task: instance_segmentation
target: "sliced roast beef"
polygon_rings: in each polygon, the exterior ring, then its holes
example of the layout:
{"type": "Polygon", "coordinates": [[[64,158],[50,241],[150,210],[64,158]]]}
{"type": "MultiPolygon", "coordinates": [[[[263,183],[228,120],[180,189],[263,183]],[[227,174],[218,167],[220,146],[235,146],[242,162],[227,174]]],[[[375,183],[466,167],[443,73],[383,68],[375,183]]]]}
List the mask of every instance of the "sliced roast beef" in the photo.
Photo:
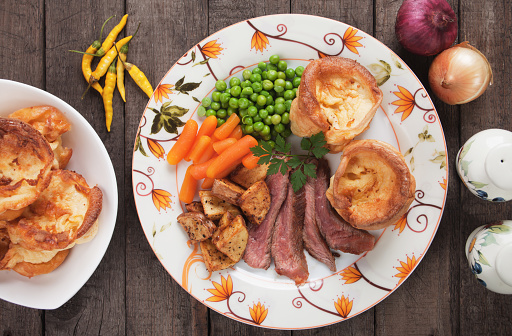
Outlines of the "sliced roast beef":
{"type": "Polygon", "coordinates": [[[295,281],[295,285],[300,285],[305,283],[309,275],[308,268],[304,252],[303,235],[304,217],[306,205],[304,187],[295,193],[289,184],[286,199],[277,218],[273,234],[271,250],[275,265],[275,269],[278,274],[286,276],[295,281]]]}
{"type": "Polygon", "coordinates": [[[330,171],[327,161],[320,159],[317,168],[317,176],[315,188],[315,201],[317,224],[319,229],[326,241],[329,247],[346,253],[359,254],[366,251],[372,250],[375,244],[375,238],[366,231],[357,229],[353,227],[342,219],[332,208],[326,196],[326,191],[329,185],[330,171]]]}
{"type": "Polygon", "coordinates": [[[271,250],[272,236],[276,219],[287,194],[287,190],[289,182],[288,179],[289,174],[282,175],[281,173],[268,176],[265,181],[269,189],[271,196],[271,204],[268,212],[263,222],[259,225],[248,223],[249,238],[243,258],[248,265],[254,268],[268,269],[271,262],[271,250]]]}
{"type": "MultiPolygon", "coordinates": [[[[335,272],[336,270],[335,259],[325,240],[321,234],[317,225],[316,209],[315,204],[315,187],[317,183],[316,179],[309,177],[304,187],[306,203],[304,222],[304,229],[303,234],[304,246],[310,255],[327,266],[331,271],[335,272]]],[[[313,163],[317,164],[317,160],[313,163]]]]}

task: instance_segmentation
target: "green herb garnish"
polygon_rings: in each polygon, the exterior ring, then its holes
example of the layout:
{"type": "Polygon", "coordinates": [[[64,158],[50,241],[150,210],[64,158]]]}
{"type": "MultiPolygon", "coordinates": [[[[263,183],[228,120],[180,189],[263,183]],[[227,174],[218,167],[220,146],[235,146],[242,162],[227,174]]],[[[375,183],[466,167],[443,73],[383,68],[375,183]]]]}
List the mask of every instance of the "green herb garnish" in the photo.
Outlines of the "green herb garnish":
{"type": "Polygon", "coordinates": [[[278,134],[275,143],[275,149],[267,141],[261,141],[257,147],[251,148],[252,153],[260,158],[257,164],[269,164],[267,175],[275,174],[279,172],[285,175],[288,168],[295,169],[290,179],[294,193],[302,188],[306,182],[308,176],[316,179],[316,166],[312,163],[306,163],[307,159],[314,157],[320,159],[329,152],[328,148],[324,147],[326,143],[324,133],[320,132],[309,138],[303,138],[300,144],[302,149],[308,151],[308,153],[299,155],[291,154],[291,144],[285,142],[284,138],[278,134]],[[279,157],[271,156],[276,153],[279,157]]]}

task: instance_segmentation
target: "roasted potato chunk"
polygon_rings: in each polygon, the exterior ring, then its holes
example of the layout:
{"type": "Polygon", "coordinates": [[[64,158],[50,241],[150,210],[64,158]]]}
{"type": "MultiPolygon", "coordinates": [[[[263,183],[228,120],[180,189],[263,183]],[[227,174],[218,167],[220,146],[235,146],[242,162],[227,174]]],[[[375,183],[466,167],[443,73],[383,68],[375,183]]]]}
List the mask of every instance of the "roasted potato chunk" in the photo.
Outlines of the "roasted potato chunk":
{"type": "Polygon", "coordinates": [[[252,169],[247,169],[244,165],[239,165],[234,171],[229,174],[229,179],[234,182],[245,188],[248,188],[255,183],[260,181],[264,181],[267,175],[268,165],[259,165],[252,169]]]}
{"type": "Polygon", "coordinates": [[[242,257],[246,247],[248,238],[248,231],[245,225],[245,221],[241,215],[238,215],[234,220],[218,228],[212,237],[212,242],[216,245],[217,249],[226,255],[235,262],[238,262],[242,257]]]}
{"type": "Polygon", "coordinates": [[[192,202],[187,204],[185,204],[185,206],[188,212],[197,212],[204,213],[204,210],[202,205],[201,202],[197,201],[192,202]]]}
{"type": "Polygon", "coordinates": [[[180,214],[177,218],[178,223],[180,223],[183,228],[187,233],[190,239],[196,241],[202,241],[206,239],[210,238],[217,228],[215,224],[203,214],[198,212],[189,212],[180,214]]]}
{"type": "Polygon", "coordinates": [[[210,272],[218,271],[230,267],[236,263],[226,255],[217,249],[217,247],[212,243],[211,239],[206,239],[208,240],[201,241],[200,245],[206,267],[210,272]]]}
{"type": "Polygon", "coordinates": [[[250,187],[243,193],[239,199],[238,203],[241,209],[246,216],[248,220],[252,223],[259,225],[264,219],[269,209],[271,200],[269,189],[264,181],[261,181],[254,184],[250,187]]]}
{"type": "Polygon", "coordinates": [[[219,228],[225,225],[227,225],[231,223],[235,218],[237,215],[238,214],[234,214],[230,211],[227,211],[220,220],[218,224],[218,226],[219,228]]]}
{"type": "Polygon", "coordinates": [[[235,206],[215,196],[211,191],[205,190],[200,190],[199,194],[204,211],[206,217],[214,221],[219,221],[227,211],[231,211],[235,214],[240,214],[239,209],[235,206]]]}
{"type": "Polygon", "coordinates": [[[245,191],[245,189],[234,183],[226,179],[215,179],[211,190],[214,195],[219,198],[231,204],[236,205],[240,197],[245,191]]]}

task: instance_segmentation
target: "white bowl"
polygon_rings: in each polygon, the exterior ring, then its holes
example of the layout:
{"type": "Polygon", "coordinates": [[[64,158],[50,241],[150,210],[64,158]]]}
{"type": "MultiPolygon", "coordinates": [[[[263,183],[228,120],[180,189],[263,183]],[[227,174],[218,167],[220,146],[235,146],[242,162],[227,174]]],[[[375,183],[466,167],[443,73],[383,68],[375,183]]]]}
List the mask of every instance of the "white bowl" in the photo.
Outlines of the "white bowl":
{"type": "Polygon", "coordinates": [[[0,79],[0,116],[4,117],[20,108],[39,105],[51,105],[61,110],[72,124],[71,130],[63,135],[63,145],[73,149],[73,155],[67,167],[84,176],[90,186],[97,185],[103,191],[103,208],[99,218],[100,227],[96,237],[90,242],[73,247],[68,256],[61,266],[51,273],[30,278],[24,277],[13,271],[0,271],[0,299],[24,306],[39,309],[56,309],[65,303],[77,293],[95,271],[104,255],[112,237],[117,215],[118,197],[115,173],[109,156],[101,140],[85,118],[72,107],[60,99],[46,92],[31,86],[12,81],[0,79]]]}

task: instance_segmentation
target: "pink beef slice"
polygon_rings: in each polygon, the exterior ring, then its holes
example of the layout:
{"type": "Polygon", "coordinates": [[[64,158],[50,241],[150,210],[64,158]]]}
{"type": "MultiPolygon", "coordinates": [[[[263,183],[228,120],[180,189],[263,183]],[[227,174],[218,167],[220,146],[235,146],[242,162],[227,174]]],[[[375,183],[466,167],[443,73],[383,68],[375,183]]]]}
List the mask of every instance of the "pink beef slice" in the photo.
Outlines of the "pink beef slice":
{"type": "Polygon", "coordinates": [[[329,185],[330,171],[327,161],[321,158],[317,167],[317,175],[315,189],[315,201],[317,225],[322,235],[331,249],[353,254],[359,254],[373,249],[375,242],[375,238],[366,231],[357,229],[353,227],[341,218],[332,208],[326,196],[326,191],[329,185]]]}
{"type": "Polygon", "coordinates": [[[271,250],[272,236],[276,219],[283,203],[287,196],[288,180],[288,172],[284,175],[279,173],[268,176],[265,181],[269,189],[271,196],[271,204],[268,212],[264,220],[259,226],[251,223],[247,223],[249,236],[245,252],[243,258],[246,263],[251,267],[255,268],[268,269],[271,263],[271,250]]]}
{"type": "Polygon", "coordinates": [[[303,237],[303,231],[305,210],[306,204],[304,188],[295,193],[289,184],[286,199],[277,218],[273,235],[271,252],[274,259],[275,269],[278,274],[283,275],[295,281],[296,286],[304,284],[307,280],[309,275],[308,268],[304,252],[303,237]]]}

